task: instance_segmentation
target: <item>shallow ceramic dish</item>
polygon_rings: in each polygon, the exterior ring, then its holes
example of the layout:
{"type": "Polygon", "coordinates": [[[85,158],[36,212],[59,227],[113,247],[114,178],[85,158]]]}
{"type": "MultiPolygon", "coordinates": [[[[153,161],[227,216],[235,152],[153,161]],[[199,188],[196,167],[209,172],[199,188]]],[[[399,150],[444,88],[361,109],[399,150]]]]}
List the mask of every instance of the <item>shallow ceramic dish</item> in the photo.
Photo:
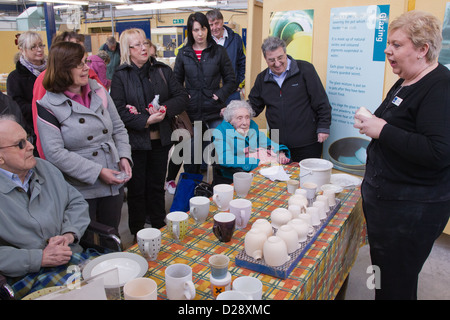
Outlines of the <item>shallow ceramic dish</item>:
{"type": "Polygon", "coordinates": [[[105,274],[104,278],[105,288],[111,288],[122,287],[128,281],[138,277],[142,277],[148,270],[148,262],[142,256],[132,253],[118,252],[104,255],[94,259],[86,265],[82,272],[82,276],[86,281],[90,278],[113,269],[117,268],[118,272],[118,281],[116,276],[112,274],[105,274]]]}
{"type": "Polygon", "coordinates": [[[332,174],[330,180],[331,184],[340,186],[343,188],[348,188],[357,187],[361,185],[362,181],[362,179],[356,177],[348,174],[332,174]]]}

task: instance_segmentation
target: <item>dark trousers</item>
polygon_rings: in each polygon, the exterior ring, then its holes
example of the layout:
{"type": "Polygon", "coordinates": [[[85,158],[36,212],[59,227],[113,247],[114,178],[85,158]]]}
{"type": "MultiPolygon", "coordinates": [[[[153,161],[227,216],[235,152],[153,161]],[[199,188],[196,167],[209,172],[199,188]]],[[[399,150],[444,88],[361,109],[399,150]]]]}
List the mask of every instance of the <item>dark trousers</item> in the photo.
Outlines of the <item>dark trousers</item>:
{"type": "Polygon", "coordinates": [[[410,201],[384,200],[378,199],[376,189],[363,181],[362,188],[363,208],[366,220],[372,264],[380,267],[380,288],[375,290],[375,299],[380,300],[417,300],[417,293],[418,277],[423,265],[430,253],[434,242],[441,234],[447,223],[450,215],[450,200],[436,203],[426,203],[410,201]]]}
{"type": "Polygon", "coordinates": [[[108,226],[115,227],[118,236],[118,228],[120,223],[122,208],[124,197],[124,187],[119,188],[119,195],[113,196],[104,197],[92,199],[87,199],[89,206],[89,211],[90,219],[108,226]]]}
{"type": "Polygon", "coordinates": [[[291,155],[291,162],[299,162],[305,159],[310,158],[321,158],[322,154],[322,147],[323,147],[322,143],[317,142],[303,147],[293,148],[289,148],[291,155]]]}
{"type": "Polygon", "coordinates": [[[160,140],[152,140],[152,150],[132,150],[132,156],[134,165],[133,168],[132,177],[127,183],[128,191],[127,197],[129,218],[129,227],[132,234],[136,234],[139,230],[143,228],[148,216],[153,228],[161,228],[165,226],[165,219],[166,215],[165,206],[165,193],[164,186],[167,168],[168,154],[171,146],[161,146],[160,140]]]}

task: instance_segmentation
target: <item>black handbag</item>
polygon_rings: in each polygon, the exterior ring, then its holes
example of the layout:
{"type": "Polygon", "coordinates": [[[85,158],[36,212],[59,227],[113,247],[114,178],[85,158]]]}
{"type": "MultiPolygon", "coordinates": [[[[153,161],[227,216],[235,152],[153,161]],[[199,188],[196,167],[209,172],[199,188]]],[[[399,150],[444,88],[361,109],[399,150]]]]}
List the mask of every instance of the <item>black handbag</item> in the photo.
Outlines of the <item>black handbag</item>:
{"type": "Polygon", "coordinates": [[[213,195],[213,189],[212,185],[206,182],[203,181],[198,183],[194,190],[194,195],[197,196],[203,196],[209,198],[213,195]]]}

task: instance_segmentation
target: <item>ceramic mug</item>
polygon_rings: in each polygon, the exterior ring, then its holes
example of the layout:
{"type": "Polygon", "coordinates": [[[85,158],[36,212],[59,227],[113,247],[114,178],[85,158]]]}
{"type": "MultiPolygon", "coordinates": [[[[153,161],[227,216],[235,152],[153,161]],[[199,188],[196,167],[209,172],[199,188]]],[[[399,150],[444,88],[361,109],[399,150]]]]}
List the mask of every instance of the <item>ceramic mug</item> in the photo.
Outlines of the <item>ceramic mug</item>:
{"type": "Polygon", "coordinates": [[[230,213],[226,212],[220,212],[214,215],[213,232],[218,239],[222,242],[229,242],[231,239],[235,229],[236,219],[234,215],[230,213]]]}
{"type": "Polygon", "coordinates": [[[216,300],[249,300],[249,298],[244,294],[238,291],[233,290],[229,290],[221,293],[217,296],[216,300]]]}
{"type": "Polygon", "coordinates": [[[315,201],[312,206],[318,208],[319,219],[322,220],[326,219],[327,215],[326,210],[328,207],[325,207],[325,202],[321,201],[315,201]]]}
{"type": "Polygon", "coordinates": [[[278,230],[276,234],[279,237],[285,241],[288,253],[292,253],[296,251],[296,250],[300,248],[298,234],[294,227],[288,223],[288,224],[281,226],[278,230]]]}
{"type": "Polygon", "coordinates": [[[264,244],[267,239],[267,234],[263,229],[255,227],[251,229],[246,233],[244,241],[244,248],[247,255],[257,260],[262,259],[263,257],[263,248],[264,244]]]}
{"type": "Polygon", "coordinates": [[[295,194],[289,198],[288,202],[288,206],[291,205],[298,205],[303,213],[305,209],[308,205],[308,201],[306,197],[299,194],[295,194]]]}
{"type": "Polygon", "coordinates": [[[271,222],[273,227],[277,229],[281,227],[281,226],[285,224],[292,219],[292,214],[288,209],[284,208],[277,208],[271,212],[271,222]]]}
{"type": "Polygon", "coordinates": [[[235,192],[238,197],[246,197],[251,187],[252,182],[253,178],[253,173],[245,172],[237,172],[233,174],[233,183],[235,192]]]}
{"type": "Polygon", "coordinates": [[[262,298],[262,293],[263,287],[262,282],[258,279],[253,277],[247,276],[242,276],[235,279],[232,284],[232,289],[236,291],[240,292],[247,296],[250,300],[261,300],[262,298]]]}
{"type": "Polygon", "coordinates": [[[293,228],[296,232],[298,236],[298,241],[301,242],[305,242],[307,241],[307,237],[311,230],[309,228],[313,227],[303,220],[299,218],[298,219],[294,219],[289,222],[288,225],[292,226],[293,228]]]}
{"type": "Polygon", "coordinates": [[[185,236],[187,232],[188,226],[188,219],[189,217],[187,213],[180,211],[176,211],[169,213],[166,217],[167,223],[167,227],[169,232],[176,241],[182,240],[185,236]]]}
{"type": "Polygon", "coordinates": [[[230,260],[228,256],[221,254],[216,254],[211,256],[208,260],[211,268],[211,274],[213,278],[218,279],[224,279],[227,275],[228,271],[228,267],[230,260]]]}
{"type": "Polygon", "coordinates": [[[196,294],[196,290],[194,285],[192,281],[192,268],[185,264],[174,264],[167,267],[165,271],[165,282],[167,298],[170,300],[193,300],[196,294]]]}
{"type": "Polygon", "coordinates": [[[287,246],[284,240],[277,236],[270,236],[264,244],[263,251],[264,260],[267,265],[275,267],[280,266],[290,260],[290,256],[288,255],[287,246]]]}
{"type": "Polygon", "coordinates": [[[266,219],[260,218],[255,221],[252,226],[251,229],[260,229],[265,233],[267,237],[269,237],[273,235],[273,229],[271,223],[266,219]]]}
{"type": "Polygon", "coordinates": [[[252,202],[246,199],[235,199],[230,201],[229,206],[230,213],[234,214],[236,217],[236,228],[238,229],[242,229],[246,227],[251,215],[252,209],[252,202]]]}
{"type": "Polygon", "coordinates": [[[316,227],[320,225],[319,209],[316,207],[308,207],[306,210],[306,214],[308,214],[311,216],[312,226],[314,226],[316,227]]]}
{"type": "Polygon", "coordinates": [[[317,184],[316,184],[312,182],[304,182],[301,187],[307,191],[307,195],[306,196],[308,200],[313,199],[315,198],[317,188],[317,184]]]}
{"type": "Polygon", "coordinates": [[[299,182],[300,181],[291,179],[287,181],[287,192],[291,194],[295,194],[296,189],[299,187],[299,182]]]}
{"type": "Polygon", "coordinates": [[[124,298],[126,300],[157,300],[157,290],[158,288],[156,283],[153,279],[140,277],[131,280],[126,283],[123,288],[124,298]]]}
{"type": "Polygon", "coordinates": [[[160,250],[161,244],[161,230],[154,228],[146,228],[139,231],[136,235],[136,237],[139,249],[143,256],[148,260],[152,261],[156,260],[158,254],[160,250]]]}
{"type": "Polygon", "coordinates": [[[193,217],[195,221],[199,223],[203,223],[206,220],[210,210],[210,202],[209,198],[202,196],[194,196],[189,200],[190,206],[190,213],[193,217]]]}
{"type": "Polygon", "coordinates": [[[229,203],[233,198],[234,189],[232,185],[224,184],[218,184],[213,187],[213,200],[216,204],[220,210],[225,211],[223,210],[228,210],[229,206],[229,203]]]}

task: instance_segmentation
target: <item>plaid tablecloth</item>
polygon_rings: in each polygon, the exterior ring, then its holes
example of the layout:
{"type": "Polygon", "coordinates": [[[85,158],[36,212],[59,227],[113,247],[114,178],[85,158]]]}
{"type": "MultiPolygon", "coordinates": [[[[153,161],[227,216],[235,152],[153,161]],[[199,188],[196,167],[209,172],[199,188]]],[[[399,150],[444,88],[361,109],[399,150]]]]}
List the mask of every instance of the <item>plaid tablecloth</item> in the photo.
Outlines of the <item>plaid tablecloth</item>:
{"type": "MultiPolygon", "coordinates": [[[[252,215],[246,228],[235,232],[231,241],[227,243],[220,242],[212,232],[213,220],[212,216],[219,211],[216,205],[211,200],[211,210],[207,220],[199,225],[190,217],[190,229],[187,236],[180,242],[174,241],[165,228],[162,229],[162,241],[161,250],[156,261],[149,261],[149,269],[145,276],[154,279],[158,285],[158,299],[167,299],[164,279],[165,269],[170,265],[176,263],[184,263],[190,265],[193,270],[193,279],[196,289],[196,299],[213,299],[210,287],[210,269],[208,260],[211,255],[218,254],[226,254],[230,259],[229,269],[233,280],[240,276],[251,276],[260,279],[263,284],[263,299],[289,300],[294,299],[334,299],[346,278],[357,256],[359,248],[366,243],[365,221],[362,213],[360,192],[359,188],[342,191],[338,196],[341,201],[341,208],[324,228],[310,248],[299,262],[287,279],[282,279],[241,267],[236,266],[234,259],[236,255],[244,249],[244,240],[246,232],[250,229],[253,222],[259,218],[270,218],[271,211],[279,207],[287,207],[288,200],[291,195],[287,193],[286,182],[272,181],[262,176],[256,171],[250,192],[246,198],[252,201],[253,207],[252,215]]],[[[298,165],[283,166],[287,173],[292,174],[291,178],[298,179],[299,169],[298,165]]],[[[134,245],[126,251],[140,254],[138,247],[134,245]]]]}

